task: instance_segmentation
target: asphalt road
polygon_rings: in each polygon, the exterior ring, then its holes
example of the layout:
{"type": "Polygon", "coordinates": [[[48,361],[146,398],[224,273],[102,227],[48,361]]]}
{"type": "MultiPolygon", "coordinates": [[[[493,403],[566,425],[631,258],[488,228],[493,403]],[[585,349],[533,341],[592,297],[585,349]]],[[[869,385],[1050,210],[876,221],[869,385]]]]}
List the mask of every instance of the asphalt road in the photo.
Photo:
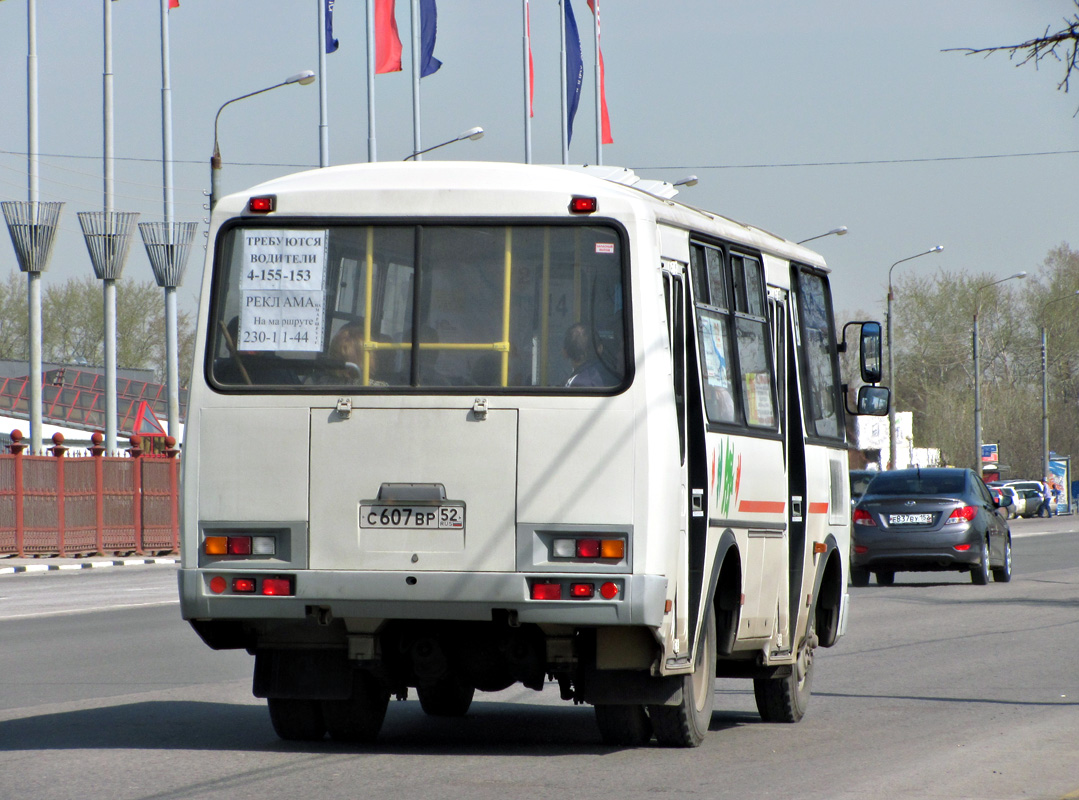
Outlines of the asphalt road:
{"type": "Polygon", "coordinates": [[[717,705],[706,742],[697,750],[621,749],[602,745],[591,709],[561,702],[553,685],[540,694],[522,688],[480,697],[464,720],[437,720],[424,716],[415,700],[392,704],[379,743],[371,748],[283,743],[273,735],[264,705],[250,695],[251,657],[242,652],[210,652],[177,616],[174,567],[155,566],[0,576],[0,798],[230,798],[442,798],[589,797],[629,799],[662,796],[859,800],[863,798],[1079,798],[1079,532],[1079,518],[1013,521],[1016,574],[1011,583],[974,587],[964,575],[899,573],[895,586],[852,588],[852,614],[847,634],[835,648],[817,651],[814,697],[805,720],[795,726],[760,723],[748,682],[716,681],[717,705]]]}

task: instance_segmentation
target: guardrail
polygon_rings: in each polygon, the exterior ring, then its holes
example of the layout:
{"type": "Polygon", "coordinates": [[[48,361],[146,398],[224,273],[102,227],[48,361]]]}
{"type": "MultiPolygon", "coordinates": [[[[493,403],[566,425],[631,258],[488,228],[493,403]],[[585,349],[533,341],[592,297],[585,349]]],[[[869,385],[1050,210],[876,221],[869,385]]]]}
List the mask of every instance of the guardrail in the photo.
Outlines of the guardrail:
{"type": "Polygon", "coordinates": [[[48,456],[28,455],[19,431],[13,431],[10,453],[0,454],[0,555],[32,556],[37,555],[80,555],[161,554],[177,552],[179,539],[178,451],[171,437],[166,438],[167,449],[162,456],[143,453],[140,436],[131,436],[131,446],[123,456],[105,456],[101,433],[94,433],[87,456],[70,456],[61,433],[54,434],[48,456]]]}

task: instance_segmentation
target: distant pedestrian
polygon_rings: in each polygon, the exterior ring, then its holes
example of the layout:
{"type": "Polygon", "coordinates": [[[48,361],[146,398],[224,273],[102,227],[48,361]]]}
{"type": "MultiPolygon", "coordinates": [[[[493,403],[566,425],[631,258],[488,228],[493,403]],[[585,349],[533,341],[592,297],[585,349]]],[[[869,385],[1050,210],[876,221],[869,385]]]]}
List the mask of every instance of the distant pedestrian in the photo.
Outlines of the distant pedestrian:
{"type": "Polygon", "coordinates": [[[1052,500],[1052,496],[1049,484],[1044,481],[1040,483],[1041,503],[1039,506],[1037,514],[1040,517],[1052,517],[1053,513],[1051,505],[1052,500]]]}

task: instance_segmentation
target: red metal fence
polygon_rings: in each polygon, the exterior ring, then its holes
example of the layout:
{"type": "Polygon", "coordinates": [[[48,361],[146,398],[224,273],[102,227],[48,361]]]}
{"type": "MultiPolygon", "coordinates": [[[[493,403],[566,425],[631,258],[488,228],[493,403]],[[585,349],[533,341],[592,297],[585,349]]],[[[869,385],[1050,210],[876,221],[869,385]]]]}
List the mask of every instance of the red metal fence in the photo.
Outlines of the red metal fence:
{"type": "Polygon", "coordinates": [[[70,457],[58,433],[48,456],[24,455],[25,446],[15,439],[9,454],[0,454],[0,555],[21,555],[162,554],[178,551],[178,451],[171,446],[163,457],[143,454],[139,437],[133,436],[126,456],[105,456],[97,433],[89,456],[70,457]]]}

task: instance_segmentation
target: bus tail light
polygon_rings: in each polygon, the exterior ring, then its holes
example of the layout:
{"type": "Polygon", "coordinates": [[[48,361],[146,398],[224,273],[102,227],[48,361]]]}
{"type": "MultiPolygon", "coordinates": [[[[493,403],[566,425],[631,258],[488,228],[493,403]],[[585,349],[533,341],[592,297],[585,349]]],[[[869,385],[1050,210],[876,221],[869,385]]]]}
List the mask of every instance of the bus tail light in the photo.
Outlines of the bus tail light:
{"type": "Polygon", "coordinates": [[[245,578],[238,578],[233,580],[233,591],[237,593],[255,593],[255,582],[253,579],[245,578]]]}
{"type": "Polygon", "coordinates": [[[551,555],[556,558],[601,559],[620,560],[625,557],[626,543],[624,539],[568,538],[561,538],[552,540],[551,549],[551,555]]]}
{"type": "Polygon", "coordinates": [[[573,598],[590,598],[594,596],[595,592],[595,587],[593,583],[572,583],[570,593],[573,598]]]}
{"type": "Polygon", "coordinates": [[[246,535],[218,536],[206,536],[204,543],[204,551],[206,555],[219,556],[247,556],[251,555],[266,556],[272,556],[276,554],[276,540],[274,536],[258,535],[246,535]]]}
{"type": "Polygon", "coordinates": [[[262,580],[262,585],[261,594],[267,596],[289,596],[293,595],[292,582],[290,578],[267,578],[262,580]]]}
{"type": "Polygon", "coordinates": [[[531,595],[533,600],[560,600],[562,595],[561,592],[561,585],[558,583],[542,582],[535,582],[532,587],[532,591],[531,595]]]}

